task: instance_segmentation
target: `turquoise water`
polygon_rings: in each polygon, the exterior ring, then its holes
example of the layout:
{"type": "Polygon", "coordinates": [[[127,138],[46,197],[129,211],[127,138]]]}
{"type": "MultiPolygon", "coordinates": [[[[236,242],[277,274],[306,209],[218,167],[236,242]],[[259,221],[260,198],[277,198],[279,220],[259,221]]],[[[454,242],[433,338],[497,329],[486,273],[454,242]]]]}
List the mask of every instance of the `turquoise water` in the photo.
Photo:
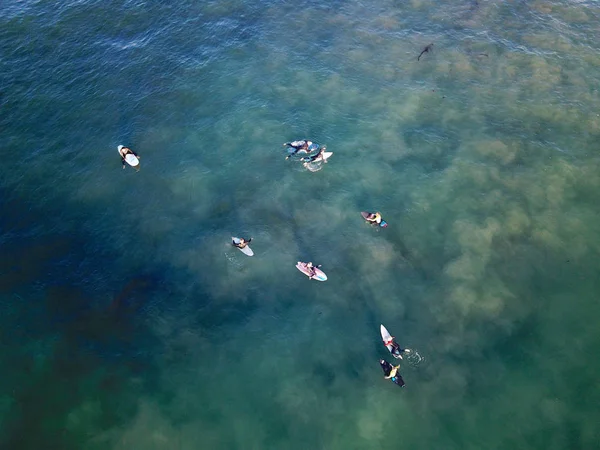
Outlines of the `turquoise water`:
{"type": "Polygon", "coordinates": [[[2,2],[0,18],[0,399],[0,449],[119,449],[591,449],[600,446],[600,392],[596,379],[600,341],[598,292],[600,237],[598,195],[600,184],[600,6],[588,1],[476,2],[327,2],[118,2],[2,2]],[[385,381],[377,359],[389,357],[379,338],[379,323],[424,358],[419,364],[401,363],[405,389],[385,381]],[[307,137],[326,145],[335,155],[314,174],[284,158],[283,142],[307,137]],[[320,262],[330,279],[325,284],[309,281],[293,267],[300,260],[320,262]],[[122,170],[116,146],[125,143],[141,155],[141,171],[122,170]],[[256,257],[248,258],[228,244],[232,235],[251,237],[256,257]],[[381,210],[389,228],[370,228],[360,217],[361,210],[381,210]],[[433,50],[416,60],[425,45],[434,42],[433,50]]]}

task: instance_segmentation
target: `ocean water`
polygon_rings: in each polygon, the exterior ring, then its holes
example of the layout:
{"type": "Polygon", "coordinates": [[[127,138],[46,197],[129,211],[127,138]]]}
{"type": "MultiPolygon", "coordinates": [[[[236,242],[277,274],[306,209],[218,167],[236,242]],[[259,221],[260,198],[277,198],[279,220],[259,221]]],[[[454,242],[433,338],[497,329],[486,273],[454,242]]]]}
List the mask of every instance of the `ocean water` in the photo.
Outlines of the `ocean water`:
{"type": "Polygon", "coordinates": [[[3,0],[0,11],[0,449],[599,449],[600,259],[600,5],[592,1],[317,1],[19,1],[3,0]],[[380,341],[379,323],[424,358],[418,364],[402,361],[403,390],[384,380],[378,359],[391,359],[380,341]],[[313,173],[286,159],[281,143],[307,137],[335,152],[329,163],[313,173]],[[299,260],[319,263],[330,278],[324,283],[311,282],[293,267],[299,260]],[[125,143],[141,155],[141,170],[122,170],[116,146],[125,143]],[[359,217],[362,210],[380,210],[390,227],[373,229],[359,217]],[[229,245],[231,237],[253,237],[251,259],[229,245]],[[417,62],[417,55],[431,42],[435,46],[417,62]]]}

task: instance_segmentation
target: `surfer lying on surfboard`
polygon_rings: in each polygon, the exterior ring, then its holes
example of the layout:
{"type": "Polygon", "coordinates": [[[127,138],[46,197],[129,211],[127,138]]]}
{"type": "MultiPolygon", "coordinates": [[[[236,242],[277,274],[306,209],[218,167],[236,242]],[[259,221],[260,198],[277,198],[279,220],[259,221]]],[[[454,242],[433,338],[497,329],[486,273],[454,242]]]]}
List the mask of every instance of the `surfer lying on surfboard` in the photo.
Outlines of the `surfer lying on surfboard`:
{"type": "Polygon", "coordinates": [[[319,148],[319,146],[311,141],[307,140],[299,140],[285,143],[282,145],[295,149],[285,158],[287,159],[299,152],[309,153],[319,148]]]}
{"type": "Polygon", "coordinates": [[[315,155],[307,157],[303,157],[300,161],[307,162],[313,162],[320,159],[321,160],[327,164],[327,160],[324,156],[325,151],[327,147],[323,145],[315,155]]]}
{"type": "Polygon", "coordinates": [[[405,353],[409,353],[412,351],[409,349],[402,349],[395,341],[395,339],[392,335],[388,340],[384,341],[384,345],[387,346],[391,346],[392,348],[391,352],[394,357],[402,359],[402,354],[405,353]]]}
{"type": "Polygon", "coordinates": [[[239,238],[239,242],[236,243],[233,239],[232,241],[232,245],[236,246],[238,248],[242,249],[244,248],[251,242],[252,238],[250,238],[247,240],[246,240],[243,238],[239,238]]]}
{"type": "Polygon", "coordinates": [[[132,155],[136,157],[138,159],[140,159],[140,156],[131,150],[130,148],[122,146],[118,146],[120,147],[118,149],[121,156],[122,162],[122,167],[124,170],[126,165],[127,159],[127,155],[132,155]]]}

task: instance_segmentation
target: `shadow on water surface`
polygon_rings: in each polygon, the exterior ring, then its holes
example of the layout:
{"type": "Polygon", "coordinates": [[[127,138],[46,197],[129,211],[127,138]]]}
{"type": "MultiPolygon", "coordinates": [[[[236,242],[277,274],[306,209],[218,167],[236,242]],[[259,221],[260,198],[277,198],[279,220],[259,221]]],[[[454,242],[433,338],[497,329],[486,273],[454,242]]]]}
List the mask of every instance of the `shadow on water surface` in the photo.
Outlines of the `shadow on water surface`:
{"type": "Polygon", "coordinates": [[[0,447],[13,449],[42,448],[78,448],[79,419],[101,427],[124,422],[135,413],[137,395],[153,383],[153,352],[161,347],[147,324],[150,305],[159,310],[161,298],[168,297],[169,291],[158,268],[143,269],[141,275],[134,275],[110,301],[103,293],[122,283],[118,272],[111,268],[111,255],[106,251],[94,252],[93,264],[89,264],[87,252],[94,246],[89,235],[58,231],[51,211],[38,209],[3,190],[2,210],[0,251],[4,255],[0,272],[1,318],[3,385],[0,395],[8,400],[0,431],[0,447]],[[76,419],[78,408],[87,408],[91,405],[94,411],[91,417],[76,419]]]}

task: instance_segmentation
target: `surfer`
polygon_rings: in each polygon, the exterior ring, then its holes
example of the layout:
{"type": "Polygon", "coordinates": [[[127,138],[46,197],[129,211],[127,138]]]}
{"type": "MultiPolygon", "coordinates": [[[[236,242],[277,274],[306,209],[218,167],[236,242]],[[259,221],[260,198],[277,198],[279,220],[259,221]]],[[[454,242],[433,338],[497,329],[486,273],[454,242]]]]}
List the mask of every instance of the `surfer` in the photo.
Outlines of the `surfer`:
{"type": "Polygon", "coordinates": [[[386,379],[390,379],[395,378],[400,367],[400,365],[394,366],[392,364],[391,369],[388,374],[383,377],[386,379]]]}
{"type": "Polygon", "coordinates": [[[307,140],[300,140],[284,143],[283,145],[294,149],[294,151],[289,154],[286,158],[287,159],[299,152],[303,152],[308,153],[319,147],[311,141],[307,140]]]}
{"type": "Polygon", "coordinates": [[[374,223],[381,224],[382,220],[382,217],[380,213],[378,212],[374,212],[376,213],[369,213],[369,215],[364,219],[371,223],[374,223]]]}
{"type": "Polygon", "coordinates": [[[119,151],[120,154],[122,159],[122,168],[125,169],[126,161],[126,157],[129,153],[139,159],[140,159],[140,156],[134,152],[129,148],[128,147],[120,146],[119,151]]]}
{"type": "Polygon", "coordinates": [[[381,358],[380,364],[384,372],[384,379],[390,379],[396,384],[401,387],[405,385],[404,381],[401,376],[398,372],[401,365],[394,366],[381,358]]]}
{"type": "Polygon", "coordinates": [[[419,61],[421,56],[426,53],[431,51],[434,44],[432,43],[428,45],[422,50],[418,57],[418,61],[419,61]]]}
{"type": "Polygon", "coordinates": [[[233,239],[232,241],[232,245],[236,246],[238,248],[242,249],[244,248],[251,242],[252,238],[245,240],[244,238],[240,238],[238,243],[236,243],[233,239]]]}
{"type": "Polygon", "coordinates": [[[412,351],[409,349],[402,349],[395,341],[393,336],[392,336],[386,341],[384,341],[384,345],[386,346],[390,345],[392,348],[391,352],[393,356],[402,359],[402,354],[405,353],[409,353],[412,351]]]}
{"type": "Polygon", "coordinates": [[[322,161],[326,163],[328,161],[324,158],[324,154],[327,147],[323,145],[315,155],[307,157],[302,158],[302,161],[310,163],[315,161],[321,157],[322,161]]]}
{"type": "Polygon", "coordinates": [[[305,266],[308,271],[307,277],[308,276],[310,278],[316,275],[316,268],[320,268],[322,266],[320,265],[314,266],[312,262],[308,262],[305,266]]]}

